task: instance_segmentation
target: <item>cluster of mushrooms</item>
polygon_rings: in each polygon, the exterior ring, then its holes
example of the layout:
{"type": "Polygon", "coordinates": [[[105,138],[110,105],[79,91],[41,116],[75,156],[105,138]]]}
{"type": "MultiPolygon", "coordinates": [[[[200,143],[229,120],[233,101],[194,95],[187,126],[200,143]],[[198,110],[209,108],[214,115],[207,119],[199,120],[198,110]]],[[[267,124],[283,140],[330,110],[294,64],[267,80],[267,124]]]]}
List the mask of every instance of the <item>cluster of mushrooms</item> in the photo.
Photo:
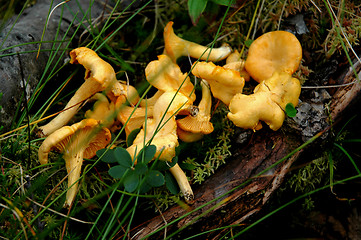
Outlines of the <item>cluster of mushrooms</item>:
{"type": "MultiPolygon", "coordinates": [[[[149,99],[140,99],[137,90],[132,86],[117,80],[115,72],[111,65],[103,60],[93,50],[83,47],[72,50],[70,54],[72,64],[82,64],[85,69],[85,81],[67,104],[64,110],[47,124],[39,128],[40,136],[46,137],[39,149],[38,156],[41,164],[47,164],[49,151],[55,150],[63,154],[68,174],[68,188],[65,206],[70,206],[76,195],[78,181],[80,177],[83,158],[93,158],[98,150],[105,148],[110,144],[112,131],[119,130],[119,125],[124,127],[127,137],[134,129],[141,129],[131,146],[126,149],[135,161],[138,153],[147,144],[155,145],[157,150],[154,157],[166,161],[172,161],[176,154],[175,149],[179,144],[178,139],[185,142],[194,142],[213,131],[211,119],[212,96],[227,105],[229,109],[228,118],[239,128],[258,130],[262,128],[261,120],[273,130],[278,130],[282,125],[285,118],[285,106],[289,103],[297,105],[301,89],[300,82],[291,76],[299,66],[302,56],[301,44],[293,34],[283,31],[275,31],[264,34],[252,43],[245,61],[241,59],[238,51],[234,51],[227,45],[212,49],[180,38],[173,31],[173,22],[169,22],[164,29],[165,50],[157,59],[149,63],[145,69],[146,80],[158,91],[149,99]],[[197,106],[193,105],[196,99],[195,88],[188,75],[182,72],[176,60],[183,55],[197,59],[191,69],[192,74],[200,79],[202,97],[197,106]],[[85,101],[94,101],[93,109],[86,112],[83,120],[70,126],[64,126],[73,118],[85,101]],[[253,94],[247,95],[242,93],[245,82],[252,78],[258,82],[253,94]],[[226,64],[222,67],[213,63],[226,59],[226,64]]],[[[170,170],[177,181],[186,201],[192,201],[193,193],[186,176],[177,163],[170,170]]]]}

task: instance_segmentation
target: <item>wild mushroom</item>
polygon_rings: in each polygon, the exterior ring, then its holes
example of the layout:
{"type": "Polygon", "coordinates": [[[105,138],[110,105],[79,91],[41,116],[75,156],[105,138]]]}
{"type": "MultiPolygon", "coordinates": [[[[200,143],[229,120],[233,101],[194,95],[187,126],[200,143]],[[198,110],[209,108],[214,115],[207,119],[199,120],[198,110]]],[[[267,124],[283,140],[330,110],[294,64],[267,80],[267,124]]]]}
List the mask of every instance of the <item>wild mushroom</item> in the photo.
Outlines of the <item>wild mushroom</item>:
{"type": "Polygon", "coordinates": [[[226,69],[231,69],[240,72],[240,76],[244,78],[247,83],[250,79],[250,76],[248,72],[245,69],[245,61],[241,59],[240,53],[236,50],[228,56],[226,60],[226,64],[222,66],[226,69]]]}
{"type": "Polygon", "coordinates": [[[124,90],[117,80],[115,74],[114,70],[111,65],[103,60],[92,50],[84,47],[80,47],[71,51],[70,54],[71,59],[70,63],[78,63],[84,66],[86,70],[85,73],[85,81],[66,105],[64,110],[47,124],[39,128],[39,134],[42,136],[47,136],[67,123],[75,115],[79,108],[81,103],[85,101],[96,93],[106,90],[111,97],[120,95],[124,90]]]}
{"type": "Polygon", "coordinates": [[[211,48],[189,41],[183,39],[179,37],[174,33],[173,27],[173,23],[171,20],[164,29],[165,54],[169,56],[174,63],[179,56],[189,56],[194,58],[216,62],[224,59],[230,54],[232,50],[229,46],[225,44],[218,48],[211,48]]]}
{"type": "Polygon", "coordinates": [[[133,107],[124,105],[125,103],[124,99],[120,96],[116,102],[117,110],[118,108],[117,120],[121,122],[125,127],[126,136],[128,137],[129,134],[134,130],[142,127],[142,126],[148,117],[149,118],[153,117],[153,106],[145,107],[133,107]]]}
{"type": "Polygon", "coordinates": [[[179,66],[175,63],[173,63],[169,56],[165,55],[159,55],[157,60],[150,62],[145,69],[145,73],[147,81],[153,86],[159,90],[164,91],[162,92],[172,91],[178,88],[180,92],[189,97],[194,101],[195,97],[194,91],[194,87],[190,80],[190,79],[187,75],[182,73],[179,66]]]}
{"type": "Polygon", "coordinates": [[[246,69],[253,79],[260,83],[262,81],[270,78],[274,72],[285,72],[292,75],[298,68],[302,58],[302,48],[300,43],[296,37],[292,33],[284,31],[272,31],[264,34],[256,39],[250,46],[245,64],[246,69]]]}
{"type": "Polygon", "coordinates": [[[162,94],[153,107],[153,118],[147,119],[146,131],[145,133],[143,128],[138,134],[133,143],[127,150],[131,156],[136,156],[138,152],[144,147],[144,144],[151,140],[151,144],[157,146],[157,151],[154,157],[157,157],[171,161],[175,154],[175,149],[178,145],[178,139],[176,130],[177,126],[175,118],[175,114],[182,109],[188,108],[192,103],[190,99],[182,93],[174,91],[169,91],[162,94]]]}
{"type": "MultiPolygon", "coordinates": [[[[157,147],[155,158],[159,157],[160,160],[171,161],[176,155],[175,149],[179,144],[177,134],[177,124],[174,116],[182,109],[188,108],[193,103],[188,97],[181,93],[174,90],[163,93],[156,102],[153,109],[153,118],[148,118],[146,124],[146,128],[141,129],[131,146],[126,149],[130,154],[133,157],[137,156],[138,152],[149,142],[157,147]]],[[[169,170],[175,177],[181,189],[186,201],[189,202],[193,199],[193,192],[184,173],[180,167],[177,164],[169,170]]]]}
{"type": "Polygon", "coordinates": [[[93,109],[85,112],[85,118],[94,119],[100,121],[104,127],[110,127],[113,125],[115,117],[115,105],[113,102],[109,102],[108,98],[104,95],[101,93],[97,93],[89,100],[96,100],[93,106],[93,109]]]}
{"type": "Polygon", "coordinates": [[[220,99],[224,104],[228,105],[235,94],[242,92],[245,82],[244,78],[239,74],[241,73],[231,69],[226,69],[220,66],[218,66],[211,62],[199,62],[193,64],[193,68],[192,73],[199,78],[204,79],[209,83],[212,93],[214,97],[220,99]]]}
{"type": "Polygon", "coordinates": [[[184,197],[186,201],[186,202],[191,203],[194,197],[194,195],[192,189],[188,180],[184,172],[177,163],[174,166],[169,169],[169,170],[176,180],[184,197]]]}
{"type": "Polygon", "coordinates": [[[208,83],[204,79],[200,82],[202,89],[202,98],[198,106],[198,111],[195,116],[189,115],[184,118],[177,120],[177,126],[178,126],[177,130],[178,136],[182,141],[187,142],[194,142],[200,140],[204,134],[209,134],[214,131],[213,125],[210,121],[211,110],[212,100],[211,94],[208,83]]]}
{"type": "Polygon", "coordinates": [[[281,127],[285,118],[284,110],[287,103],[291,103],[295,106],[297,106],[301,88],[301,86],[298,79],[291,77],[288,73],[282,72],[281,73],[275,72],[272,77],[258,84],[254,90],[254,93],[250,95],[246,95],[239,93],[233,97],[229,105],[229,109],[230,111],[227,116],[236,126],[246,129],[258,130],[262,128],[260,121],[261,120],[268,124],[270,128],[275,131],[281,127]]]}
{"type": "Polygon", "coordinates": [[[90,158],[94,157],[97,151],[104,148],[109,144],[111,137],[110,131],[106,128],[99,128],[100,121],[92,119],[85,119],[80,122],[74,124],[70,126],[65,126],[57,130],[47,137],[39,148],[38,157],[41,164],[46,164],[48,161],[48,153],[53,150],[63,153],[63,158],[65,161],[68,174],[68,186],[69,188],[67,192],[64,207],[69,207],[74,199],[77,191],[78,181],[80,177],[82,163],[84,158],[90,158]]]}

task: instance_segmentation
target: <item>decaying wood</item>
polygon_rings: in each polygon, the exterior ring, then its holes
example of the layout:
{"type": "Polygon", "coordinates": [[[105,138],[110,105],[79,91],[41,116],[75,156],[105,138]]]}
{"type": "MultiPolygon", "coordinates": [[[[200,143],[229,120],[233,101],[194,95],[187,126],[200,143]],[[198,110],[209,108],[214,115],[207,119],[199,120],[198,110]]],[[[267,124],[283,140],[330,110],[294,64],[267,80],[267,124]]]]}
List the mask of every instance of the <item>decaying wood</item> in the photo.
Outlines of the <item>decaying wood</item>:
{"type": "Polygon", "coordinates": [[[361,94],[360,95],[361,89],[361,74],[361,62],[356,61],[353,65],[344,71],[338,79],[338,84],[349,84],[345,86],[340,88],[339,88],[333,96],[333,100],[331,106],[331,118],[336,121],[343,111],[344,112],[347,107],[351,105],[360,100],[361,94]],[[359,80],[357,80],[355,76],[355,71],[358,75],[359,80]]]}
{"type": "MultiPolygon", "coordinates": [[[[131,233],[134,239],[141,239],[161,228],[165,225],[165,222],[169,223],[190,212],[191,213],[172,225],[168,225],[166,229],[162,229],[152,236],[152,239],[160,239],[176,230],[184,227],[188,224],[192,224],[190,231],[180,231],[181,238],[194,234],[191,229],[195,229],[196,233],[207,231],[223,226],[243,223],[253,215],[259,211],[269,199],[272,193],[278,188],[293,162],[299,157],[301,151],[296,153],[276,166],[257,177],[253,177],[263,171],[273,164],[282,159],[304,142],[300,139],[295,137],[290,137],[290,133],[274,132],[265,129],[255,133],[250,143],[238,149],[224,167],[220,169],[200,186],[194,189],[195,195],[195,199],[194,203],[186,208],[180,206],[176,206],[162,213],[162,215],[149,220],[134,228],[131,233]]],[[[361,95],[360,91],[361,83],[355,83],[351,85],[339,88],[333,96],[331,107],[332,111],[331,115],[333,119],[337,119],[349,106],[359,100],[361,95]]],[[[337,79],[338,84],[355,81],[355,76],[352,69],[348,67],[337,79]]],[[[215,239],[219,237],[216,232],[207,235],[208,238],[215,239]]],[[[360,64],[356,63],[353,68],[361,75],[360,64]]]]}

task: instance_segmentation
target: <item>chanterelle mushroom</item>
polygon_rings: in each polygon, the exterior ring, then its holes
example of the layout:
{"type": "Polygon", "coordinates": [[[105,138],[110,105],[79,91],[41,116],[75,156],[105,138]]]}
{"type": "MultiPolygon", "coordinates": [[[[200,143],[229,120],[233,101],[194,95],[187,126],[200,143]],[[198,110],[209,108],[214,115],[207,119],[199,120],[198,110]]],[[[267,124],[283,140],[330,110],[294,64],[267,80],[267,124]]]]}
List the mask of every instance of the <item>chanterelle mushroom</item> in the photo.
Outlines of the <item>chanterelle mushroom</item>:
{"type": "Polygon", "coordinates": [[[226,60],[226,64],[223,67],[227,69],[231,69],[240,72],[240,76],[244,78],[247,83],[250,79],[250,76],[248,72],[245,69],[245,61],[242,59],[241,58],[240,53],[236,50],[228,56],[226,60]]]}
{"type": "Polygon", "coordinates": [[[107,97],[101,93],[97,93],[89,100],[96,100],[93,106],[93,109],[91,110],[86,111],[85,116],[85,118],[94,119],[100,121],[104,127],[109,127],[113,125],[115,117],[115,103],[109,101],[107,97]]]}
{"type": "Polygon", "coordinates": [[[302,58],[302,48],[300,43],[296,37],[292,33],[284,31],[272,31],[264,34],[256,39],[250,46],[245,64],[245,68],[252,78],[258,82],[268,79],[272,76],[274,72],[285,72],[292,75],[298,68],[302,58]]]}
{"type": "Polygon", "coordinates": [[[235,94],[242,92],[245,82],[244,78],[240,76],[240,72],[230,69],[226,69],[220,66],[218,66],[211,62],[199,62],[193,64],[193,68],[192,73],[196,76],[200,78],[204,79],[209,83],[212,93],[214,97],[220,99],[224,104],[228,105],[235,94]]]}
{"type": "Polygon", "coordinates": [[[70,53],[71,59],[70,63],[78,63],[84,66],[86,70],[85,75],[85,81],[70,100],[65,107],[65,110],[58,115],[47,124],[39,128],[41,136],[47,136],[67,123],[77,112],[82,102],[86,100],[96,93],[106,90],[109,94],[110,97],[119,96],[124,90],[117,80],[114,70],[111,65],[103,60],[92,50],[84,47],[80,47],[71,51],[70,53]]]}
{"type": "Polygon", "coordinates": [[[212,49],[190,41],[185,40],[177,36],[174,32],[172,27],[174,22],[170,21],[164,29],[165,54],[169,56],[173,62],[176,62],[176,59],[181,56],[190,56],[194,58],[216,62],[224,59],[231,53],[232,49],[228,45],[224,45],[218,48],[214,48],[212,49]]]}
{"type": "Polygon", "coordinates": [[[254,90],[254,93],[250,95],[246,95],[239,93],[234,96],[229,105],[229,109],[230,111],[227,116],[236,126],[247,129],[257,130],[263,127],[259,121],[261,120],[267,123],[272,130],[276,131],[281,127],[285,118],[284,110],[287,103],[292,103],[295,107],[298,103],[298,99],[301,91],[301,86],[298,79],[292,77],[287,73],[283,72],[279,73],[275,72],[272,77],[258,84],[254,90]]]}
{"type": "Polygon", "coordinates": [[[66,200],[64,207],[70,206],[75,197],[77,190],[78,180],[80,176],[83,158],[90,158],[94,157],[97,151],[104,148],[109,144],[111,137],[110,131],[106,128],[99,128],[100,121],[92,119],[85,119],[80,122],[74,124],[70,126],[65,126],[57,130],[47,137],[39,148],[38,157],[41,164],[46,164],[48,161],[48,153],[53,150],[63,153],[63,158],[66,163],[66,167],[68,174],[68,185],[69,189],[66,195],[66,200]]]}
{"type": "Polygon", "coordinates": [[[190,79],[187,75],[182,73],[179,66],[175,63],[173,63],[169,56],[165,55],[159,55],[157,60],[150,62],[145,69],[145,73],[147,81],[153,86],[159,90],[164,92],[176,90],[179,88],[179,92],[180,92],[189,97],[194,101],[195,100],[194,87],[190,80],[190,79]]]}
{"type": "Polygon", "coordinates": [[[175,147],[178,146],[178,139],[176,131],[176,125],[175,114],[179,111],[183,109],[187,108],[193,103],[190,99],[182,93],[174,91],[169,91],[162,94],[159,98],[155,104],[153,108],[153,118],[147,119],[146,132],[142,129],[134,140],[133,145],[128,148],[127,149],[131,156],[136,156],[138,151],[142,150],[144,143],[144,137],[146,144],[152,138],[151,144],[157,146],[157,152],[155,156],[156,157],[160,156],[160,159],[164,159],[170,161],[175,155],[175,147]]]}
{"type": "Polygon", "coordinates": [[[176,120],[178,125],[177,132],[180,139],[185,142],[192,142],[197,141],[202,138],[204,134],[209,134],[214,131],[213,125],[210,121],[211,116],[211,112],[212,100],[211,93],[208,84],[204,79],[200,82],[202,89],[202,98],[198,106],[198,112],[195,116],[189,115],[184,118],[176,120]]]}
{"type": "MultiPolygon", "coordinates": [[[[153,112],[153,118],[148,118],[146,124],[146,130],[142,129],[138,134],[133,143],[127,150],[132,157],[137,156],[138,152],[144,147],[144,144],[151,140],[151,144],[156,146],[157,150],[155,156],[164,161],[171,161],[176,155],[175,149],[179,144],[177,134],[177,124],[175,118],[175,114],[181,110],[189,107],[193,102],[185,95],[175,90],[171,91],[167,91],[160,96],[154,105],[153,112]]],[[[188,181],[184,173],[177,164],[169,170],[175,177],[185,197],[185,201],[190,202],[193,198],[193,193],[188,181]]]]}

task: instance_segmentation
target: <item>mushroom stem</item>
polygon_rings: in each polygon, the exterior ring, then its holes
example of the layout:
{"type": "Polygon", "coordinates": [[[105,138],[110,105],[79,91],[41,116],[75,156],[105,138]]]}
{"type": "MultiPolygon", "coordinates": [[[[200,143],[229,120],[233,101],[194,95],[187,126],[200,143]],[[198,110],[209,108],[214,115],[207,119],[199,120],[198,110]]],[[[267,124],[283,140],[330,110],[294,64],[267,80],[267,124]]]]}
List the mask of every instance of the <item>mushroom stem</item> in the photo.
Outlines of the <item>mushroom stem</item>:
{"type": "Polygon", "coordinates": [[[78,181],[80,177],[81,172],[81,168],[83,161],[83,151],[80,151],[74,155],[67,154],[63,156],[66,163],[66,167],[68,174],[68,188],[69,188],[66,194],[66,200],[64,204],[64,207],[70,207],[77,193],[78,181]]]}
{"type": "Polygon", "coordinates": [[[175,34],[172,26],[174,22],[169,22],[164,29],[164,33],[165,49],[167,55],[171,57],[174,62],[176,62],[176,59],[181,56],[190,56],[194,58],[199,58],[202,60],[206,60],[214,62],[219,61],[224,59],[231,53],[232,49],[227,45],[223,45],[218,48],[211,48],[189,41],[183,39],[179,37],[175,34]]]}
{"type": "Polygon", "coordinates": [[[39,128],[42,136],[47,136],[63,126],[70,121],[72,117],[76,114],[82,102],[86,100],[96,93],[101,89],[101,85],[97,82],[91,79],[87,79],[80,87],[73,96],[67,104],[62,112],[53,119],[47,124],[39,128]]]}
{"type": "Polygon", "coordinates": [[[186,176],[184,172],[177,163],[174,166],[169,169],[169,170],[175,178],[180,188],[181,192],[182,192],[187,203],[189,203],[194,199],[194,195],[192,189],[186,176]]]}

